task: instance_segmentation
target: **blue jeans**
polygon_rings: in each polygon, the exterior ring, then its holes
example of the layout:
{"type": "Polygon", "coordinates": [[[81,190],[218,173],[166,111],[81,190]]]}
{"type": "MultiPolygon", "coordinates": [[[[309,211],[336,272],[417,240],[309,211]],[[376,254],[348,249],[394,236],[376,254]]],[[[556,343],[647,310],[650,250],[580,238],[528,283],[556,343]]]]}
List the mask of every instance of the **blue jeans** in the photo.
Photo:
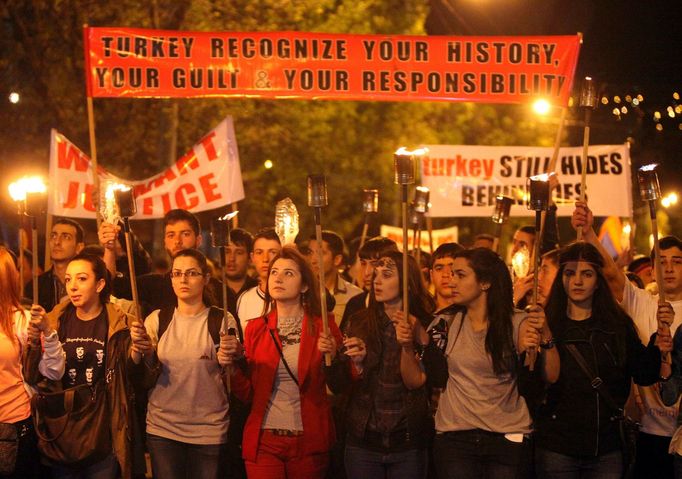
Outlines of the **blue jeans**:
{"type": "Polygon", "coordinates": [[[623,463],[622,454],[620,450],[607,453],[594,457],[570,456],[540,448],[536,448],[536,471],[538,479],[621,479],[623,472],[623,463]]]}
{"type": "Polygon", "coordinates": [[[75,469],[63,466],[53,466],[53,474],[56,479],[115,479],[119,477],[119,465],[116,457],[113,453],[103,460],[89,466],[75,469]]]}
{"type": "Polygon", "coordinates": [[[225,465],[227,461],[227,444],[204,445],[189,444],[158,436],[147,434],[147,445],[151,460],[154,477],[162,479],[216,479],[226,477],[227,473],[225,465]]]}
{"type": "Polygon", "coordinates": [[[345,450],[344,459],[347,477],[354,479],[418,479],[426,477],[427,467],[428,462],[426,449],[413,449],[405,451],[390,453],[377,452],[351,445],[347,445],[345,450]]]}
{"type": "Polygon", "coordinates": [[[526,467],[528,450],[528,443],[526,439],[518,443],[505,439],[504,434],[475,429],[476,430],[455,431],[436,434],[433,450],[433,455],[438,478],[476,479],[480,478],[513,479],[521,476],[526,467]]]}

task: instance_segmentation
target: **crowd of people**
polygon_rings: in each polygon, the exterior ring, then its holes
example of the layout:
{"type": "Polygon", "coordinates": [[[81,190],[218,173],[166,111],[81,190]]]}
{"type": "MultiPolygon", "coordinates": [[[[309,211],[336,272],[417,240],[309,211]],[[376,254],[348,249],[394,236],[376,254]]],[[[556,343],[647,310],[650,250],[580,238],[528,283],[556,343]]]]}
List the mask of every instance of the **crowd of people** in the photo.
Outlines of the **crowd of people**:
{"type": "Polygon", "coordinates": [[[158,272],[138,242],[134,248],[139,305],[134,304],[120,226],[101,223],[97,244],[85,246],[82,226],[69,218],[55,221],[48,239],[52,267],[38,277],[38,297],[32,298],[32,283],[22,289],[15,255],[0,245],[0,424],[16,434],[3,442],[18,445],[12,471],[0,472],[0,477],[127,479],[152,474],[156,479],[271,478],[417,479],[422,478],[682,478],[682,429],[677,427],[682,378],[682,286],[682,241],[672,235],[661,239],[655,266],[662,269],[663,284],[653,282],[651,256],[614,260],[598,241],[588,204],[577,202],[571,221],[584,240],[560,246],[550,224],[544,238],[536,238],[534,228],[521,227],[513,236],[513,252],[542,241],[539,270],[518,278],[493,247],[493,238],[482,233],[468,249],[457,243],[439,244],[432,255],[422,252],[403,266],[403,255],[392,240],[375,236],[349,255],[342,237],[333,231],[283,246],[273,227],[252,234],[238,227],[230,231],[223,270],[217,270],[201,250],[202,232],[198,219],[186,210],[171,210],[164,216],[164,244],[170,263],[158,272]],[[225,305],[221,298],[223,284],[228,288],[225,305]],[[320,276],[327,293],[321,297],[320,276]]]}

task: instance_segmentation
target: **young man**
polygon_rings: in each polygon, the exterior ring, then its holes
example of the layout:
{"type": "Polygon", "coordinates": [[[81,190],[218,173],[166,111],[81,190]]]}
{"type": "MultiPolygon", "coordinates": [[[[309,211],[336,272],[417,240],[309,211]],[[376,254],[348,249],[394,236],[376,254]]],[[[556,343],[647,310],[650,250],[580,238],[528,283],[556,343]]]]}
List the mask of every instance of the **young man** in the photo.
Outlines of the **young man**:
{"type": "Polygon", "coordinates": [[[533,226],[523,226],[518,229],[515,232],[512,239],[512,243],[511,258],[517,252],[525,247],[528,250],[529,254],[532,254],[534,246],[535,240],[535,230],[533,226]]]}
{"type": "Polygon", "coordinates": [[[443,243],[434,251],[432,263],[430,270],[431,283],[434,289],[434,298],[436,302],[436,313],[453,304],[453,299],[452,288],[450,284],[452,276],[452,267],[454,263],[454,255],[465,248],[457,243],[443,243]]]}
{"type": "Polygon", "coordinates": [[[264,308],[264,303],[265,291],[267,287],[268,269],[271,261],[281,250],[281,243],[273,227],[269,227],[260,230],[254,237],[253,250],[250,255],[258,277],[258,285],[251,288],[243,292],[237,299],[237,315],[242,331],[246,330],[247,322],[253,319],[260,317],[265,313],[264,308]]]}
{"type": "Polygon", "coordinates": [[[398,250],[396,243],[388,238],[382,237],[376,237],[366,241],[358,253],[362,275],[363,286],[364,292],[353,297],[348,301],[339,328],[343,331],[351,315],[367,306],[368,302],[368,294],[371,288],[377,260],[386,252],[398,250]]]}
{"type": "MultiPolygon", "coordinates": [[[[658,295],[653,295],[631,283],[602,246],[592,228],[593,220],[592,214],[586,204],[577,202],[572,219],[574,229],[583,228],[583,239],[599,249],[605,261],[604,273],[614,294],[625,310],[634,320],[642,340],[647,342],[652,333],[657,331],[658,317],[670,323],[670,330],[673,335],[682,322],[682,240],[671,235],[660,239],[660,258],[655,258],[655,266],[662,268],[663,284],[658,286],[665,294],[666,303],[659,306],[658,295]]],[[[641,428],[637,444],[636,477],[651,477],[664,478],[673,477],[673,456],[668,453],[672,436],[676,428],[679,406],[679,402],[673,407],[664,407],[656,386],[648,387],[636,386],[635,398],[642,413],[641,428]]],[[[682,443],[675,452],[682,454],[682,443]]]]}
{"type": "Polygon", "coordinates": [[[230,230],[229,242],[225,250],[225,276],[228,288],[228,309],[236,318],[237,314],[237,299],[244,292],[258,285],[258,280],[249,276],[247,273],[251,262],[250,257],[253,250],[253,236],[247,230],[240,228],[230,230]]]}
{"type": "MultiPolygon", "coordinates": [[[[67,265],[71,259],[81,252],[84,246],[84,231],[81,225],[75,221],[67,218],[61,218],[56,220],[52,228],[48,242],[50,250],[50,255],[52,266],[49,270],[38,276],[38,302],[46,311],[50,311],[58,304],[67,297],[64,280],[67,265]]],[[[35,302],[32,296],[32,280],[25,285],[24,294],[35,302]]]]}
{"type": "MultiPolygon", "coordinates": [[[[362,289],[346,281],[339,275],[338,271],[343,262],[343,255],[345,248],[344,240],[336,233],[332,231],[326,230],[322,232],[322,247],[323,263],[322,267],[325,280],[325,286],[334,298],[336,304],[333,311],[335,320],[339,325],[344,314],[348,301],[352,298],[362,293],[362,289]]],[[[312,236],[309,242],[311,264],[315,273],[319,276],[318,253],[318,244],[315,236],[312,236]]]]}

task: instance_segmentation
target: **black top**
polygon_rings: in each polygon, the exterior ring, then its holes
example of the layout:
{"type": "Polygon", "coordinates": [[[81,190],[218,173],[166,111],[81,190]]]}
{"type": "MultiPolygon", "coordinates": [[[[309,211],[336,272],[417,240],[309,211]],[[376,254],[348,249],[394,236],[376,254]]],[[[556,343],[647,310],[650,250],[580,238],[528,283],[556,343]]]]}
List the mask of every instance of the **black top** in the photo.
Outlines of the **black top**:
{"type": "Polygon", "coordinates": [[[619,406],[623,407],[629,395],[631,379],[641,385],[649,385],[658,381],[660,370],[660,351],[654,344],[653,335],[647,347],[643,345],[631,320],[625,316],[619,320],[616,327],[600,318],[591,318],[581,321],[573,321],[566,316],[557,322],[554,333],[560,355],[561,366],[559,380],[548,388],[546,402],[540,409],[536,424],[536,443],[539,447],[563,454],[574,456],[595,456],[621,448],[618,421],[613,419],[619,414],[608,405],[591,386],[590,381],[571,355],[565,348],[565,344],[574,344],[594,373],[603,380],[603,385],[619,406]],[[618,353],[618,342],[624,345],[624,352],[618,353]]]}
{"type": "Polygon", "coordinates": [[[75,308],[69,306],[65,314],[61,317],[58,334],[66,356],[65,372],[62,378],[63,387],[68,388],[83,384],[93,385],[104,376],[105,364],[105,349],[108,330],[107,310],[103,308],[99,316],[91,320],[82,320],[77,317],[75,308]]]}
{"type": "MultiPolygon", "coordinates": [[[[48,312],[52,310],[59,303],[61,298],[67,294],[64,286],[53,272],[52,267],[49,270],[38,276],[38,304],[44,308],[48,312]]],[[[33,294],[32,289],[33,281],[31,280],[24,286],[24,294],[29,301],[33,302],[33,294]]]]}

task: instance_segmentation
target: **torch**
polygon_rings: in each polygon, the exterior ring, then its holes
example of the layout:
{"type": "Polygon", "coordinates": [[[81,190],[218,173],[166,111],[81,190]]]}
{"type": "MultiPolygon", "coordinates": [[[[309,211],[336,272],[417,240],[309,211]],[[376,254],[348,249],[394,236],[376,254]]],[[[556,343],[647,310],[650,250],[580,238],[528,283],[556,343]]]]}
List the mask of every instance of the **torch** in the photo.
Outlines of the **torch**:
{"type": "Polygon", "coordinates": [[[37,217],[45,214],[46,186],[41,177],[33,177],[31,178],[25,178],[19,181],[20,185],[17,189],[23,191],[24,208],[23,209],[24,215],[30,218],[32,237],[32,292],[33,304],[38,304],[39,295],[38,280],[38,240],[37,217]]]}
{"type": "MultiPolygon", "coordinates": [[[[317,248],[317,254],[321,308],[324,335],[329,335],[329,330],[327,306],[323,263],[322,240],[321,213],[322,208],[328,206],[326,180],[324,175],[308,175],[307,182],[308,206],[314,208],[315,225],[317,248]]],[[[327,353],[325,356],[325,365],[331,366],[331,355],[327,353]]]]}
{"type": "MultiPolygon", "coordinates": [[[[644,201],[648,203],[653,237],[653,254],[652,263],[654,270],[659,292],[659,304],[664,304],[666,300],[663,285],[663,272],[661,268],[659,238],[656,214],[656,203],[661,195],[659,182],[656,170],[657,164],[651,164],[640,167],[638,171],[638,179],[640,198],[644,201]]],[[[670,355],[665,353],[664,358],[665,362],[670,362],[670,355]]]]}
{"type": "MultiPolygon", "coordinates": [[[[222,299],[225,325],[228,327],[227,335],[235,336],[235,329],[229,326],[228,315],[227,280],[225,270],[225,251],[230,241],[230,222],[238,213],[238,209],[221,217],[214,218],[211,222],[211,234],[212,246],[219,248],[221,273],[222,299]]],[[[228,374],[225,383],[229,394],[230,389],[229,374],[228,374]]]]}
{"type": "Polygon", "coordinates": [[[294,243],[299,231],[299,217],[296,206],[291,199],[287,197],[276,204],[275,213],[275,231],[279,238],[282,245],[294,243]]]}
{"type": "Polygon", "coordinates": [[[20,282],[19,280],[20,298],[23,298],[24,280],[24,253],[23,230],[23,219],[25,212],[25,198],[26,194],[24,186],[25,179],[20,179],[10,184],[8,188],[10,196],[17,205],[18,225],[18,238],[19,260],[20,282]]]}
{"type": "Polygon", "coordinates": [[[421,240],[422,226],[425,216],[429,209],[430,205],[430,191],[427,187],[417,186],[415,192],[413,207],[415,212],[418,216],[417,229],[417,236],[415,244],[417,251],[416,255],[417,263],[420,264],[421,240]]]}
{"type": "MultiPolygon", "coordinates": [[[[585,77],[582,86],[580,97],[580,106],[584,111],[584,129],[582,157],[581,180],[580,201],[584,203],[586,198],[586,187],[588,159],[588,152],[590,133],[590,123],[592,110],[596,107],[597,102],[595,85],[591,77],[585,77]]],[[[582,228],[577,231],[577,240],[582,242],[582,228]]]]}
{"type": "Polygon", "coordinates": [[[499,242],[501,237],[503,225],[507,223],[510,215],[510,210],[513,202],[512,198],[498,194],[495,201],[495,208],[492,217],[492,222],[496,225],[493,246],[493,250],[499,253],[499,242]]]}
{"type": "Polygon", "coordinates": [[[133,253],[133,243],[129,220],[129,217],[136,215],[136,205],[133,188],[124,185],[112,186],[115,209],[111,209],[115,212],[115,216],[123,220],[125,240],[126,242],[126,253],[128,262],[132,296],[138,321],[142,324],[143,322],[141,306],[139,301],[134,258],[133,253]]]}
{"type": "MultiPolygon", "coordinates": [[[[542,213],[548,210],[550,199],[550,176],[554,173],[532,176],[528,180],[529,199],[528,208],[535,211],[535,235],[533,259],[533,271],[534,273],[531,305],[536,306],[538,302],[538,286],[540,259],[540,248],[542,241],[541,235],[542,223],[542,213]]],[[[537,349],[527,351],[526,360],[526,364],[532,372],[533,371],[537,356],[537,349]]]]}
{"type": "Polygon", "coordinates": [[[407,319],[409,314],[408,287],[408,185],[414,183],[415,179],[415,160],[426,152],[425,148],[412,151],[407,150],[404,146],[394,152],[394,171],[395,175],[394,179],[395,183],[401,185],[402,220],[403,236],[403,247],[402,251],[403,257],[403,310],[407,319]]]}
{"type": "Polygon", "coordinates": [[[378,213],[379,190],[375,189],[363,189],[363,210],[365,214],[365,219],[361,236],[361,238],[358,250],[362,248],[366,240],[369,224],[370,215],[374,213],[378,213]]]}

